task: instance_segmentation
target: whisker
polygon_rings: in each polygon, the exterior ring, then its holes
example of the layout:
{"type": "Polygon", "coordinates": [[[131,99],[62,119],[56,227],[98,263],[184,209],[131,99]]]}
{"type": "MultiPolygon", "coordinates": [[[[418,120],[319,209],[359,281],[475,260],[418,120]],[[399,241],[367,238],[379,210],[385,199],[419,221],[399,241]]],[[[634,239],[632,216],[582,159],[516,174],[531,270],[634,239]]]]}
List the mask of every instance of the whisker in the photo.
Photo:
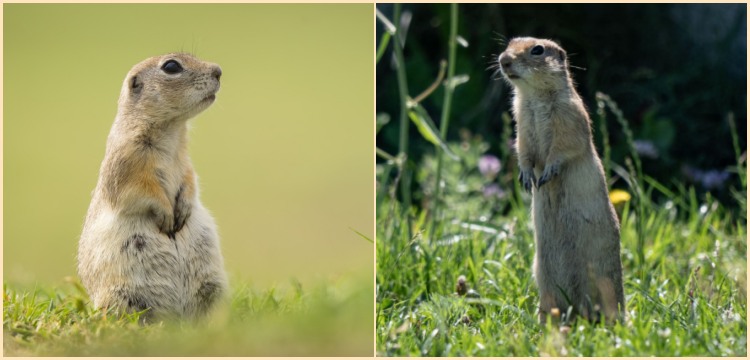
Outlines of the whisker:
{"type": "Polygon", "coordinates": [[[505,45],[507,42],[507,38],[499,32],[493,31],[492,34],[496,36],[492,38],[496,41],[498,42],[502,45],[505,45]]]}
{"type": "Polygon", "coordinates": [[[502,70],[499,68],[493,72],[491,76],[490,75],[491,80],[499,80],[503,79],[502,74],[502,70]]]}

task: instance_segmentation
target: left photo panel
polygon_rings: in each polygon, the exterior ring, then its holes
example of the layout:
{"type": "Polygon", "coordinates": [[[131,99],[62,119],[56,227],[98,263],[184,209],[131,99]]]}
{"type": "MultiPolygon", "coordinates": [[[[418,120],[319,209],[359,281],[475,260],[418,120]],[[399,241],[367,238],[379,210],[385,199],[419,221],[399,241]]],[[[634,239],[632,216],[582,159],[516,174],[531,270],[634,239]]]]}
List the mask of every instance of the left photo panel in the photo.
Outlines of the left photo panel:
{"type": "Polygon", "coordinates": [[[374,5],[363,4],[3,4],[3,355],[17,356],[374,356],[374,65],[374,5]]]}

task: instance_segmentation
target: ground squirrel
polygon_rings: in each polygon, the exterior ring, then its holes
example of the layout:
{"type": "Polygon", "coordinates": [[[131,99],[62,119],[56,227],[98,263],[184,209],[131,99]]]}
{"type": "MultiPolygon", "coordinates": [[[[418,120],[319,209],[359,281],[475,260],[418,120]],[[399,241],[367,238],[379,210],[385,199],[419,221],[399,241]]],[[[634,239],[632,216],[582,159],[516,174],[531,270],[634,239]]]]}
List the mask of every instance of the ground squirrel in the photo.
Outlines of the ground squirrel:
{"type": "Polygon", "coordinates": [[[195,174],[187,150],[187,121],[211,105],[220,86],[221,69],[218,65],[202,61],[188,54],[173,53],[147,59],[133,67],[126,77],[120,95],[117,115],[109,135],[99,177],[85,221],[78,248],[78,273],[96,308],[113,308],[130,312],[148,310],[142,318],[146,320],[156,317],[199,318],[221,297],[227,286],[215,223],[199,200],[195,174]]]}
{"type": "Polygon", "coordinates": [[[520,172],[519,179],[525,189],[532,192],[532,214],[536,244],[534,272],[540,295],[540,317],[542,321],[556,308],[564,314],[570,306],[575,313],[596,321],[602,314],[611,321],[624,313],[624,297],[620,251],[619,222],[609,198],[603,169],[593,143],[589,116],[569,74],[566,52],[553,41],[524,37],[512,39],[498,60],[501,71],[514,90],[512,110],[517,124],[517,149],[520,172]]]}

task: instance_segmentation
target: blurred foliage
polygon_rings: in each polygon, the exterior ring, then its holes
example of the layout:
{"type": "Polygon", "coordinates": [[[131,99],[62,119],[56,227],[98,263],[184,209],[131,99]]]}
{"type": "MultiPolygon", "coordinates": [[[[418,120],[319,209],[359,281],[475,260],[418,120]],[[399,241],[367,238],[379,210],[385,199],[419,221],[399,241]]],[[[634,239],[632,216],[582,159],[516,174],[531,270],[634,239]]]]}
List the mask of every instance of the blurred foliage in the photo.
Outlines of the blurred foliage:
{"type": "MultiPolygon", "coordinates": [[[[510,144],[507,140],[516,136],[502,118],[510,110],[510,88],[488,69],[504,49],[504,43],[515,35],[554,39],[569,52],[573,77],[591,115],[598,151],[602,153],[601,120],[595,113],[595,92],[607,93],[620,107],[633,132],[636,148],[643,162],[643,172],[672,188],[688,183],[711,192],[726,204],[731,198],[731,188],[739,187],[737,164],[728,118],[734,115],[741,152],[746,152],[746,7],[741,4],[463,4],[459,8],[459,36],[466,40],[468,46],[458,46],[455,74],[468,74],[470,80],[454,92],[448,141],[458,141],[464,128],[482,136],[491,146],[485,151],[506,160],[510,144]]],[[[391,19],[395,25],[406,29],[404,53],[410,95],[418,94],[432,83],[438,74],[440,61],[447,56],[449,6],[445,4],[406,4],[401,19],[391,19]]],[[[376,113],[398,116],[399,100],[393,59],[390,48],[377,65],[376,113]]],[[[622,165],[630,153],[622,128],[613,116],[606,116],[612,162],[622,165]]],[[[388,153],[396,155],[399,132],[397,124],[383,126],[377,136],[378,147],[388,153]]],[[[415,128],[411,127],[408,153],[413,165],[435,147],[420,137],[415,128]]],[[[420,104],[435,117],[441,110],[444,91],[443,86],[420,104]]],[[[393,16],[392,5],[379,3],[378,9],[389,18],[393,16]]],[[[376,38],[381,39],[384,29],[378,22],[376,38]]],[[[625,187],[621,181],[614,187],[625,187]]]]}

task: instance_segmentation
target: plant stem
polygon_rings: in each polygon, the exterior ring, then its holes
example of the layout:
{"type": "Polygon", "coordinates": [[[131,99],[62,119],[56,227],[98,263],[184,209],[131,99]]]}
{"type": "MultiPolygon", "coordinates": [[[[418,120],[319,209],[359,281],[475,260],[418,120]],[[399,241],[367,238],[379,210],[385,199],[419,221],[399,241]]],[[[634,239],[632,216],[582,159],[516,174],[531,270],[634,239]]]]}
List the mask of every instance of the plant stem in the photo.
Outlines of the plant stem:
{"type": "Polygon", "coordinates": [[[600,128],[602,139],[602,145],[603,149],[602,160],[604,171],[605,177],[605,181],[608,181],[610,179],[611,159],[611,150],[609,140],[609,136],[608,132],[605,106],[603,101],[597,101],[597,114],[599,115],[600,123],[600,128]]]}
{"type": "Polygon", "coordinates": [[[737,170],[740,177],[742,188],[746,188],[747,182],[746,176],[746,172],[742,172],[742,152],[739,143],[736,126],[734,118],[734,112],[727,113],[727,121],[729,125],[730,129],[730,133],[732,138],[732,142],[735,153],[735,157],[737,161],[737,170]]]}
{"type": "Polygon", "coordinates": [[[444,80],[445,73],[445,69],[447,65],[446,60],[441,60],[440,65],[439,73],[435,81],[426,89],[420,94],[411,101],[414,103],[419,103],[422,101],[435,91],[444,80]]]}
{"type": "Polygon", "coordinates": [[[390,39],[392,35],[394,35],[396,31],[396,27],[376,8],[376,18],[386,27],[385,31],[381,39],[381,42],[378,48],[376,56],[376,64],[378,63],[385,52],[390,39]]]}
{"type": "MultiPolygon", "coordinates": [[[[394,50],[401,108],[399,117],[400,125],[399,155],[403,156],[404,160],[399,167],[400,172],[405,172],[408,160],[408,125],[407,112],[408,90],[403,52],[403,48],[405,41],[402,43],[401,29],[400,25],[401,11],[401,4],[397,2],[394,6],[394,12],[393,21],[397,24],[394,38],[392,42],[394,50]]],[[[401,187],[402,199],[404,203],[403,210],[406,215],[407,222],[410,224],[410,216],[408,216],[411,206],[410,182],[406,180],[411,177],[403,176],[400,185],[401,187]]],[[[409,234],[411,238],[411,227],[409,224],[409,234]]]]}
{"type": "Polygon", "coordinates": [[[381,42],[378,48],[376,56],[376,63],[378,63],[385,52],[386,49],[391,37],[391,33],[385,32],[381,38],[381,42]]]}
{"type": "MultiPolygon", "coordinates": [[[[452,2],[450,14],[450,32],[448,48],[449,52],[448,57],[448,74],[445,83],[445,89],[443,107],[441,115],[440,130],[441,139],[445,142],[449,123],[452,96],[454,88],[453,79],[455,72],[455,65],[457,37],[458,17],[458,5],[452,2]]],[[[437,234],[433,233],[435,229],[434,225],[438,215],[441,190],[441,177],[443,157],[442,149],[436,146],[437,156],[437,163],[436,178],[434,194],[432,205],[432,215],[430,236],[433,240],[437,234]]]]}

